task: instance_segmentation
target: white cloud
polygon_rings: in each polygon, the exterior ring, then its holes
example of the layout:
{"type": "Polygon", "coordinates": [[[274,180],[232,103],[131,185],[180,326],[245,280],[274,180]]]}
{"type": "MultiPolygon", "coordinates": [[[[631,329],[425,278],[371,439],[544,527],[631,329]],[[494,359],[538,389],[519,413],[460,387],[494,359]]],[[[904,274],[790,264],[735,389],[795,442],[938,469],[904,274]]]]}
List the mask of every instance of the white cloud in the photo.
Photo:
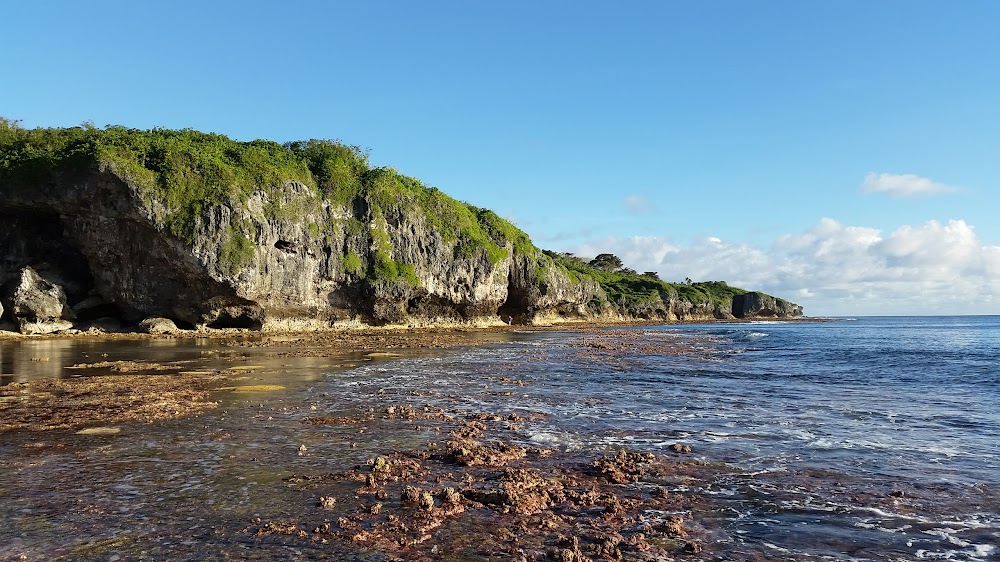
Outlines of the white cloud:
{"type": "Polygon", "coordinates": [[[899,198],[958,191],[957,187],[937,182],[912,174],[869,173],[865,177],[862,187],[866,193],[885,193],[891,196],[899,198]]]}
{"type": "Polygon", "coordinates": [[[663,279],[678,281],[690,276],[694,280],[724,280],[739,287],[761,290],[805,305],[807,314],[818,315],[905,314],[1000,314],[1000,246],[982,244],[972,226],[961,220],[903,226],[887,234],[873,228],[844,225],[832,219],[823,219],[806,232],[782,236],[767,248],[709,237],[681,246],[664,237],[609,238],[593,241],[580,247],[576,253],[585,257],[608,251],[621,257],[627,266],[639,271],[657,271],[663,279]]]}
{"type": "Polygon", "coordinates": [[[612,252],[623,260],[625,265],[643,271],[658,271],[657,266],[664,261],[666,255],[681,250],[664,238],[652,236],[638,236],[625,239],[611,238],[596,242],[592,244],[586,243],[573,252],[580,257],[591,258],[608,250],[602,248],[606,247],[608,241],[617,248],[618,252],[612,252]],[[631,264],[641,264],[650,264],[641,268],[631,264]],[[628,240],[624,244],[616,242],[628,240]]]}

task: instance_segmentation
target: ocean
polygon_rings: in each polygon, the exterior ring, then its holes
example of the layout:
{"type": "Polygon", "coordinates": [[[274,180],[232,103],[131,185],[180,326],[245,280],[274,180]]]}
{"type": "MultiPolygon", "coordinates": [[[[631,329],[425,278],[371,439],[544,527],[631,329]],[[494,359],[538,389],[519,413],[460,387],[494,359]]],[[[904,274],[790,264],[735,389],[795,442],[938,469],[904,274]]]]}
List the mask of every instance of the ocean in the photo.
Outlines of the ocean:
{"type": "Polygon", "coordinates": [[[445,350],[422,350],[337,359],[268,357],[258,348],[231,348],[211,342],[49,342],[51,358],[65,355],[67,364],[105,351],[111,360],[135,358],[155,351],[158,362],[171,357],[200,365],[199,358],[237,353],[259,368],[245,371],[247,382],[281,383],[285,390],[248,398],[219,392],[220,408],[199,416],[155,424],[125,424],[115,436],[86,437],[69,432],[0,433],[0,560],[38,559],[121,560],[140,559],[381,560],[347,545],[324,545],[301,541],[260,541],[244,531],[250,521],[294,515],[307,519],[324,516],[312,497],[286,485],[288,475],[347,470],[389,450],[415,449],[433,437],[376,418],[369,426],[308,426],[301,422],[309,416],[349,416],[400,403],[435,405],[447,412],[517,412],[523,416],[514,436],[519,442],[583,457],[626,449],[658,453],[693,467],[671,484],[670,493],[705,497],[697,513],[682,514],[706,548],[692,560],[1000,560],[1000,316],[962,317],[864,317],[821,321],[653,326],[576,331],[513,331],[495,341],[445,350]],[[689,445],[691,453],[675,453],[675,444],[689,445]]]}
{"type": "Polygon", "coordinates": [[[442,397],[472,409],[504,407],[549,414],[526,428],[526,442],[572,451],[630,449],[669,454],[673,443],[690,444],[693,456],[722,470],[682,491],[709,495],[715,507],[710,523],[711,549],[762,557],[795,560],[1000,560],[1000,316],[957,317],[863,317],[821,322],[764,322],[632,328],[640,346],[601,355],[580,352],[594,336],[559,333],[526,333],[518,342],[471,349],[444,357],[412,360],[367,367],[348,374],[371,384],[406,389],[447,388],[442,397]],[[499,373],[525,382],[524,390],[509,397],[486,396],[481,389],[484,378],[499,373]]]}

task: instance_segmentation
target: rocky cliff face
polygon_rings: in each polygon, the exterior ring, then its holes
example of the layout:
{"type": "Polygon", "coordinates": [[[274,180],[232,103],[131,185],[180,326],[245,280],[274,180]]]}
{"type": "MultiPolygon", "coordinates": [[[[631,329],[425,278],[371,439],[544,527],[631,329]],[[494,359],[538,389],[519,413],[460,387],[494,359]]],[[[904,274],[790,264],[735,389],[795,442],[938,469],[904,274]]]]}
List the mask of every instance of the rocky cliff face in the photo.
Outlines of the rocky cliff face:
{"type": "Polygon", "coordinates": [[[757,292],[750,292],[733,297],[732,312],[735,317],[743,319],[762,318],[789,318],[802,316],[803,310],[801,306],[787,301],[757,292]]]}
{"type": "Polygon", "coordinates": [[[166,230],[159,205],[142,201],[142,193],[107,166],[74,180],[56,179],[36,189],[18,191],[0,201],[5,226],[0,233],[0,286],[7,287],[9,311],[26,333],[68,328],[74,317],[70,305],[90,301],[88,305],[133,324],[149,316],[172,318],[181,326],[236,327],[245,328],[327,326],[355,321],[369,324],[489,321],[511,318],[528,323],[541,316],[588,316],[586,304],[601,291],[593,280],[573,283],[556,268],[544,268],[545,257],[517,253],[510,242],[503,247],[505,255],[494,262],[482,248],[466,256],[459,254],[459,240],[445,240],[420,213],[407,213],[405,206],[375,215],[362,199],[347,207],[324,202],[310,187],[294,181],[252,195],[243,205],[207,207],[197,222],[192,244],[186,244],[166,230]],[[56,315],[49,306],[41,326],[16,294],[23,294],[21,277],[34,275],[34,268],[44,269],[47,289],[58,288],[66,313],[56,315]],[[293,209],[284,218],[273,209],[293,209]]]}
{"type": "MultiPolygon", "coordinates": [[[[538,251],[524,233],[489,211],[464,204],[388,168],[370,168],[362,151],[329,141],[279,144],[263,141],[240,143],[220,136],[188,131],[139,131],[121,128],[18,130],[0,118],[0,123],[0,288],[0,319],[29,334],[95,326],[108,329],[156,317],[167,320],[145,322],[142,329],[161,330],[172,322],[182,328],[315,328],[354,324],[529,323],[581,318],[688,320],[732,317],[727,298],[685,298],[668,284],[625,273],[602,277],[593,269],[570,270],[555,254],[538,251]],[[604,287],[640,286],[640,295],[609,293],[604,287]]],[[[740,311],[795,313],[767,300],[742,303],[740,311]]]]}

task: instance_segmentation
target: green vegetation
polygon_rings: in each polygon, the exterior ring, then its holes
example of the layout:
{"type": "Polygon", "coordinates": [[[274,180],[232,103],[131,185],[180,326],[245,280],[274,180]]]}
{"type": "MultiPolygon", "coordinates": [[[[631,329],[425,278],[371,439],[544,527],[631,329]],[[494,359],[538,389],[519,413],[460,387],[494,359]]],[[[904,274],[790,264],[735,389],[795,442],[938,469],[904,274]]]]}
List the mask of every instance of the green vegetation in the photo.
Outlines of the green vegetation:
{"type": "Polygon", "coordinates": [[[362,272],[363,265],[359,256],[351,251],[343,255],[342,263],[346,272],[351,274],[363,276],[363,270],[362,272]]]}
{"type": "Polygon", "coordinates": [[[419,279],[412,264],[406,264],[395,262],[387,252],[383,250],[377,250],[374,255],[374,259],[368,273],[368,277],[373,284],[390,284],[400,280],[412,287],[417,287],[419,284],[419,279]]]}
{"type": "Polygon", "coordinates": [[[396,263],[386,250],[377,250],[369,270],[369,278],[376,284],[392,283],[399,278],[399,269],[396,263]]]}
{"type": "Polygon", "coordinates": [[[419,278],[416,273],[414,265],[410,264],[398,264],[397,269],[399,273],[399,278],[412,288],[414,288],[418,286],[420,282],[419,278]]]}
{"type": "Polygon", "coordinates": [[[222,250],[220,257],[220,264],[225,272],[232,274],[237,272],[248,266],[253,262],[255,255],[255,245],[245,236],[235,228],[230,227],[224,240],[222,250]]]}
{"type": "Polygon", "coordinates": [[[101,169],[123,179],[136,197],[160,222],[159,226],[190,246],[200,236],[215,236],[221,243],[220,267],[231,275],[253,264],[256,254],[254,221],[302,222],[310,234],[331,244],[342,235],[355,241],[350,248],[368,248],[360,255],[341,247],[344,271],[375,285],[402,283],[415,287],[420,283],[414,264],[395,262],[392,229],[403,222],[415,222],[453,248],[456,257],[473,260],[484,259],[495,265],[512,253],[529,258],[534,266],[534,283],[545,284],[553,274],[563,273],[574,285],[592,278],[603,288],[607,299],[596,297],[588,304],[597,311],[609,302],[624,312],[659,306],[675,298],[728,311],[733,296],[747,292],[722,282],[664,283],[655,272],[635,273],[613,254],[602,254],[588,262],[567,254],[539,253],[526,234],[491,211],[464,203],[391,168],[371,166],[366,150],[334,140],[307,140],[282,144],[263,140],[240,142],[221,135],[190,130],[139,130],[115,126],[25,129],[9,119],[0,118],[0,197],[58,189],[101,169]],[[260,193],[266,202],[262,209],[248,202],[260,193]],[[304,186],[290,190],[289,181],[304,186]],[[328,214],[321,212],[327,206],[334,210],[328,214]],[[216,232],[204,231],[213,224],[216,232]]]}
{"type": "Polygon", "coordinates": [[[729,286],[725,281],[708,281],[704,282],[695,282],[689,286],[705,295],[714,303],[717,308],[722,308],[726,310],[730,310],[733,297],[747,293],[748,291],[740,288],[729,286]]]}
{"type": "MultiPolygon", "coordinates": [[[[510,251],[533,257],[537,251],[526,234],[492,212],[458,201],[391,168],[370,166],[365,150],[333,140],[296,141],[283,144],[262,140],[240,142],[221,135],[190,130],[138,130],[118,126],[22,129],[16,121],[0,118],[0,191],[30,190],[58,178],[76,179],[101,167],[125,180],[143,205],[165,209],[161,226],[190,246],[199,234],[212,207],[232,207],[235,217],[247,210],[247,200],[257,191],[269,196],[262,220],[306,220],[311,212],[322,208],[322,201],[347,209],[349,217],[325,224],[310,222],[307,229],[319,237],[342,227],[347,235],[370,237],[371,253],[344,267],[359,274],[365,261],[374,282],[401,279],[411,284],[417,278],[411,268],[396,266],[389,256],[393,253],[388,228],[404,217],[416,217],[448,243],[453,243],[457,256],[471,259],[483,255],[494,265],[508,256],[510,251]],[[288,199],[279,193],[290,180],[306,186],[310,193],[288,199]]],[[[232,272],[252,261],[252,235],[247,224],[223,233],[223,267],[232,272]]]]}
{"type": "Polygon", "coordinates": [[[208,207],[226,204],[238,208],[256,190],[273,188],[288,180],[312,183],[310,170],[304,161],[282,145],[268,141],[237,142],[221,135],[185,130],[152,129],[147,131],[114,126],[100,129],[91,126],[24,130],[7,119],[0,122],[0,180],[7,188],[24,187],[29,188],[55,175],[78,176],[101,165],[106,166],[132,186],[146,204],[154,200],[165,205],[168,210],[164,225],[173,234],[188,244],[193,242],[196,224],[208,207]]]}
{"type": "Polygon", "coordinates": [[[418,180],[401,174],[389,167],[370,167],[367,154],[358,147],[344,145],[336,141],[312,141],[286,143],[288,150],[297,155],[307,164],[323,196],[330,202],[346,206],[363,205],[372,221],[381,224],[391,217],[407,214],[422,216],[428,227],[438,233],[445,242],[454,243],[456,256],[470,259],[483,252],[493,265],[508,256],[508,243],[516,253],[533,256],[536,250],[527,235],[491,211],[460,202],[442,193],[436,188],[426,186],[418,180]]]}
{"type": "Polygon", "coordinates": [[[612,254],[607,253],[603,253],[596,256],[596,257],[587,264],[593,268],[611,272],[619,270],[623,267],[623,263],[620,258],[612,254]]]}
{"type": "Polygon", "coordinates": [[[336,141],[311,140],[290,142],[285,145],[288,150],[306,162],[318,187],[329,201],[345,205],[351,202],[352,198],[360,191],[363,179],[369,168],[367,152],[356,146],[348,146],[336,141]]]}
{"type": "MultiPolygon", "coordinates": [[[[633,311],[648,306],[656,306],[671,299],[687,301],[697,305],[711,303],[716,310],[730,311],[733,296],[746,293],[743,289],[730,286],[722,281],[675,283],[661,281],[655,271],[640,274],[623,267],[620,259],[611,254],[602,254],[589,262],[569,254],[562,254],[546,251],[546,255],[550,257],[556,265],[566,270],[572,282],[574,273],[578,278],[587,277],[593,278],[606,293],[608,301],[624,312],[633,311]]],[[[599,307],[604,304],[600,302],[590,302],[591,307],[599,307]]]]}

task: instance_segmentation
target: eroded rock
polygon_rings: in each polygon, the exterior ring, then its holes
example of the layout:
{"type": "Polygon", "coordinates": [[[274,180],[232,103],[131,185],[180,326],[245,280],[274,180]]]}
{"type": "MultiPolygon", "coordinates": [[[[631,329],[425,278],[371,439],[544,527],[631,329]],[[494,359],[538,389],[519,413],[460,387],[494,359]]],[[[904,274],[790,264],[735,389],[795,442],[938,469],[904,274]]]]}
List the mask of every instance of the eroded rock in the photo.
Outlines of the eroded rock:
{"type": "Polygon", "coordinates": [[[111,333],[120,331],[122,328],[121,322],[117,319],[112,317],[102,317],[83,324],[80,329],[84,331],[111,333]]]}
{"type": "Polygon", "coordinates": [[[25,267],[21,271],[9,294],[8,301],[11,306],[11,313],[22,334],[39,334],[50,333],[71,328],[75,315],[67,303],[66,293],[61,286],[41,275],[33,267],[25,267]]]}
{"type": "Polygon", "coordinates": [[[152,334],[170,334],[178,332],[179,330],[173,320],[166,318],[154,317],[152,318],[146,318],[139,323],[138,328],[140,332],[152,334]]]}

